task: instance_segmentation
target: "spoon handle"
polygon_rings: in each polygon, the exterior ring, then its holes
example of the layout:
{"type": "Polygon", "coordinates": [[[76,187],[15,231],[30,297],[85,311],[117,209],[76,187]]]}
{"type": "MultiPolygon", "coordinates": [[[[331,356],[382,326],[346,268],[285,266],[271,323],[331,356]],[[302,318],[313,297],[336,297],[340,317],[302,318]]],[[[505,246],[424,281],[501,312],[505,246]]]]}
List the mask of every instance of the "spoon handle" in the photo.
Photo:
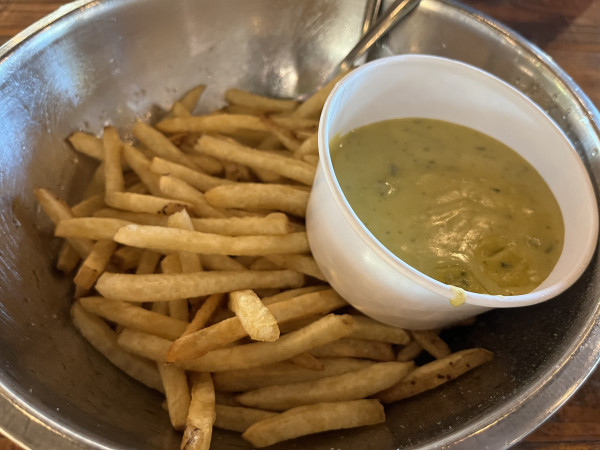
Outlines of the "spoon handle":
{"type": "Polygon", "coordinates": [[[408,14],[419,4],[420,0],[396,0],[387,10],[383,12],[381,16],[362,37],[355,46],[340,63],[336,72],[342,72],[348,70],[358,58],[364,54],[370,47],[389,31],[400,20],[408,14]]]}

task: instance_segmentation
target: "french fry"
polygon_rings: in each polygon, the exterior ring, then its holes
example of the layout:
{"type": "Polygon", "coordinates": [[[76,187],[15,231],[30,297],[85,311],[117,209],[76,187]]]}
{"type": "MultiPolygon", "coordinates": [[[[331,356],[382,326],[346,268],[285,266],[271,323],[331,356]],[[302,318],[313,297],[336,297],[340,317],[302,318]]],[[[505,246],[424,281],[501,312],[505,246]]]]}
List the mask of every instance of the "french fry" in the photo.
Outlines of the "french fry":
{"type": "Polygon", "coordinates": [[[288,361],[294,364],[307,369],[314,370],[318,371],[323,370],[323,365],[318,359],[307,352],[305,352],[294,356],[288,359],[288,361]]]}
{"type": "Polygon", "coordinates": [[[149,190],[152,195],[156,196],[160,196],[161,192],[158,185],[159,176],[151,171],[150,162],[142,152],[136,148],[130,145],[124,144],[123,147],[123,157],[149,190]]]}
{"type": "Polygon", "coordinates": [[[268,305],[281,301],[286,300],[306,294],[307,294],[331,288],[327,285],[314,285],[312,286],[308,286],[292,289],[285,290],[276,294],[266,297],[262,298],[263,304],[268,305]]]}
{"type": "Polygon", "coordinates": [[[249,115],[213,114],[215,115],[195,116],[184,118],[174,118],[164,120],[156,124],[156,128],[161,131],[167,133],[176,133],[180,132],[197,133],[210,133],[233,134],[242,130],[267,131],[259,117],[249,115]]]}
{"type": "Polygon", "coordinates": [[[159,187],[161,191],[166,197],[185,201],[191,204],[198,215],[204,217],[225,217],[225,214],[212,206],[207,201],[204,194],[182,180],[170,175],[162,175],[159,180],[159,187]]]}
{"type": "Polygon", "coordinates": [[[133,247],[120,247],[113,253],[110,261],[114,268],[120,271],[125,272],[135,268],[139,265],[140,260],[144,250],[133,247]]]}
{"type": "Polygon", "coordinates": [[[279,267],[297,271],[313,277],[323,281],[327,280],[320,270],[314,259],[311,255],[287,254],[281,254],[279,255],[266,255],[265,258],[277,265],[279,267]]]}
{"type": "MultiPolygon", "coordinates": [[[[168,361],[175,362],[194,358],[242,338],[247,335],[247,331],[244,327],[239,317],[232,317],[181,338],[174,342],[167,357],[168,361]]],[[[283,323],[305,317],[328,313],[346,305],[345,301],[333,290],[310,293],[276,303],[268,307],[270,312],[278,323],[283,323]]]]}
{"type": "Polygon", "coordinates": [[[243,433],[249,426],[258,421],[276,415],[276,413],[257,409],[237,406],[230,406],[217,403],[215,406],[216,418],[214,424],[215,427],[227,430],[243,433]]]}
{"type": "Polygon", "coordinates": [[[312,185],[315,171],[315,167],[300,160],[283,156],[265,151],[258,150],[248,147],[206,135],[203,135],[198,141],[195,148],[199,153],[246,165],[251,168],[264,169],[302,183],[306,185],[312,185]]]}
{"type": "Polygon", "coordinates": [[[331,80],[300,105],[298,107],[293,113],[293,117],[310,118],[318,118],[328,96],[339,80],[345,76],[348,72],[342,72],[331,80]]]}
{"type": "Polygon", "coordinates": [[[405,345],[409,343],[410,339],[410,335],[404,329],[387,325],[365,316],[354,315],[355,323],[355,328],[349,337],[363,339],[385,342],[400,345],[405,345]]]}
{"type": "Polygon", "coordinates": [[[233,217],[221,219],[215,218],[193,218],[192,222],[195,230],[201,232],[233,236],[252,235],[271,235],[286,234],[292,232],[292,228],[288,217],[282,213],[271,213],[263,217],[233,217]]]}
{"type": "MultiPolygon", "coordinates": [[[[189,319],[188,300],[186,297],[168,302],[168,307],[169,315],[174,318],[188,323],[189,319]]],[[[182,269],[179,254],[173,253],[164,257],[161,262],[161,267],[163,274],[175,274],[182,273],[182,269]]]]}
{"type": "Polygon", "coordinates": [[[438,335],[436,331],[430,330],[412,330],[411,334],[414,340],[418,342],[423,348],[426,351],[435,358],[439,359],[450,355],[451,351],[449,347],[438,335]]]}
{"type": "Polygon", "coordinates": [[[180,102],[175,102],[172,106],[170,113],[166,118],[175,117],[188,117],[192,116],[191,112],[180,102]]]}
{"type": "Polygon", "coordinates": [[[182,105],[189,113],[193,113],[196,107],[201,96],[206,89],[206,85],[201,84],[195,87],[186,92],[176,104],[182,105]]]}
{"type": "Polygon", "coordinates": [[[214,373],[214,382],[217,390],[229,392],[239,392],[251,390],[266,386],[286,384],[318,379],[324,377],[332,376],[365,368],[377,363],[363,359],[345,358],[318,358],[323,367],[320,371],[300,367],[288,361],[284,361],[249,369],[225,371],[214,373]]]}
{"type": "Polygon", "coordinates": [[[241,291],[234,291],[229,294],[229,309],[235,313],[244,329],[251,339],[258,341],[274,341],[278,339],[280,334],[276,319],[269,310],[252,290],[245,290],[241,291]]]}
{"type": "Polygon", "coordinates": [[[288,185],[253,183],[238,183],[214,187],[206,192],[205,196],[207,201],[213,206],[219,208],[235,208],[255,211],[274,210],[289,213],[301,217],[305,217],[309,196],[309,192],[288,185]]]}
{"type": "Polygon", "coordinates": [[[238,89],[228,89],[225,93],[225,99],[232,104],[248,107],[263,112],[286,112],[293,111],[298,105],[298,101],[290,100],[276,99],[262,96],[238,89]]]}
{"type": "Polygon", "coordinates": [[[284,146],[284,147],[293,152],[297,151],[301,144],[301,142],[295,137],[291,131],[281,126],[272,120],[264,117],[261,120],[265,126],[266,130],[273,134],[284,146]]]}
{"type": "Polygon", "coordinates": [[[312,134],[317,132],[318,128],[319,122],[318,120],[302,118],[296,116],[290,115],[271,115],[269,118],[275,123],[279,126],[295,132],[303,131],[308,132],[312,134]]]}
{"type": "Polygon", "coordinates": [[[393,361],[395,357],[391,344],[383,342],[361,339],[347,337],[312,349],[311,354],[318,357],[345,357],[364,358],[382,362],[393,361]]]}
{"type": "Polygon", "coordinates": [[[212,294],[245,289],[255,289],[267,287],[297,287],[302,285],[304,280],[302,275],[296,272],[283,270],[267,272],[266,271],[247,271],[235,272],[204,272],[173,274],[151,274],[143,275],[103,273],[96,283],[96,288],[103,297],[135,302],[170,301],[185,298],[193,298],[212,294]]]}
{"type": "Polygon", "coordinates": [[[133,127],[132,131],[134,135],[146,148],[150,149],[153,153],[162,158],[190,167],[194,167],[195,166],[194,162],[165,136],[161,132],[149,125],[142,122],[137,122],[133,127]]]}
{"type": "Polygon", "coordinates": [[[162,379],[164,389],[166,396],[168,413],[170,418],[171,424],[175,430],[184,430],[190,407],[191,398],[185,371],[177,367],[165,364],[158,363],[157,366],[162,379]]]}
{"type": "Polygon", "coordinates": [[[104,270],[117,246],[115,242],[108,240],[99,240],[94,245],[91,251],[80,267],[74,279],[75,285],[82,289],[86,290],[90,290],[100,275],[104,270]]]}
{"type": "Polygon", "coordinates": [[[313,380],[265,387],[245,392],[237,396],[236,400],[244,406],[275,411],[282,411],[298,406],[316,403],[355,400],[368,397],[393,386],[405,377],[413,368],[414,364],[406,362],[384,362],[372,365],[359,370],[313,380]]]}
{"type": "Polygon", "coordinates": [[[192,204],[188,202],[148,195],[123,192],[111,192],[106,194],[106,204],[114,208],[134,212],[169,215],[187,208],[192,208],[192,204]]]}
{"type": "Polygon", "coordinates": [[[123,220],[128,222],[146,225],[163,226],[167,226],[168,222],[168,217],[162,214],[138,213],[110,208],[102,208],[93,213],[93,217],[104,218],[110,218],[123,220]]]}
{"type": "Polygon", "coordinates": [[[227,370],[250,368],[281,361],[309,350],[315,346],[321,345],[338,339],[350,333],[353,326],[352,316],[330,314],[301,329],[280,337],[276,342],[260,342],[217,349],[210,352],[196,359],[179,363],[179,365],[193,371],[202,371],[217,372],[227,370]]]}
{"type": "Polygon", "coordinates": [[[118,133],[114,127],[105,127],[103,136],[104,158],[104,166],[105,188],[106,193],[123,191],[125,183],[124,182],[123,173],[121,164],[122,146],[118,133]]]}
{"type": "Polygon", "coordinates": [[[209,450],[212,436],[212,428],[216,418],[215,407],[215,393],[210,373],[202,373],[200,374],[192,374],[191,379],[192,386],[191,391],[191,402],[181,445],[181,450],[209,450]]]}
{"type": "Polygon", "coordinates": [[[87,198],[91,197],[95,195],[104,195],[105,190],[104,167],[104,162],[102,162],[96,169],[91,177],[90,181],[86,187],[83,192],[82,198],[87,198]]]}
{"type": "MultiPolygon", "coordinates": [[[[160,363],[165,363],[168,350],[172,343],[172,341],[159,336],[141,331],[128,328],[124,328],[119,334],[117,340],[117,344],[123,349],[132,354],[160,363]]],[[[153,304],[153,313],[162,314],[155,309],[153,304]]],[[[155,305],[166,306],[158,301],[155,305]]]]}
{"type": "Polygon", "coordinates": [[[119,229],[114,236],[114,240],[122,244],[143,248],[159,249],[165,251],[186,251],[203,254],[248,255],[254,255],[278,253],[301,253],[309,251],[308,241],[305,232],[289,233],[284,235],[256,236],[226,236],[200,232],[162,227],[130,224],[119,229]]]}
{"type": "Polygon", "coordinates": [[[119,219],[87,217],[63,219],[57,226],[55,232],[56,236],[71,238],[93,240],[113,240],[116,232],[121,228],[131,223],[119,219]]]}
{"type": "Polygon", "coordinates": [[[396,361],[409,361],[414,359],[421,354],[423,350],[422,346],[418,342],[414,341],[410,341],[409,343],[399,350],[396,356],[396,361]]]}
{"type": "Polygon", "coordinates": [[[301,158],[309,154],[318,154],[318,134],[314,132],[314,134],[307,138],[302,143],[294,153],[295,158],[301,158]]]}
{"type": "Polygon", "coordinates": [[[77,204],[71,207],[71,211],[75,217],[82,217],[89,216],[93,214],[97,211],[105,207],[104,196],[99,194],[86,198],[77,204]]]}
{"type": "Polygon", "coordinates": [[[133,378],[151,388],[162,392],[163,388],[159,374],[154,363],[130,354],[123,350],[117,343],[117,335],[104,321],[97,316],[88,312],[76,301],[71,308],[71,314],[74,325],[86,340],[113,364],[133,378]]]}
{"type": "MultiPolygon", "coordinates": [[[[178,253],[181,265],[181,271],[186,273],[203,271],[201,257],[197,254],[183,251],[178,253]]],[[[188,230],[193,230],[194,228],[191,219],[186,210],[184,210],[170,216],[168,222],[169,227],[188,230]]]]}
{"type": "Polygon", "coordinates": [[[240,271],[247,270],[245,266],[238,262],[234,259],[226,255],[202,255],[202,262],[205,267],[209,270],[230,271],[240,271]]]}
{"type": "Polygon", "coordinates": [[[79,255],[75,249],[65,240],[61,245],[56,263],[56,269],[64,273],[68,274],[74,271],[79,263],[80,259],[79,255]]]}
{"type": "Polygon", "coordinates": [[[397,384],[386,390],[376,396],[384,403],[389,403],[401,400],[421,393],[439,386],[454,379],[472,369],[493,359],[493,353],[479,347],[456,352],[440,359],[435,360],[422,366],[418,367],[397,384]]]}
{"type": "Polygon", "coordinates": [[[144,250],[140,258],[139,264],[136,269],[136,274],[140,275],[145,274],[150,274],[155,273],[157,267],[160,259],[162,255],[151,250],[144,250]]]}
{"type": "Polygon", "coordinates": [[[193,318],[184,331],[179,337],[183,337],[204,328],[219,306],[221,305],[225,298],[225,294],[211,294],[204,302],[197,311],[193,318]]]}
{"type": "Polygon", "coordinates": [[[233,183],[232,181],[203,173],[198,170],[157,157],[153,158],[150,166],[150,170],[157,175],[173,175],[190,185],[201,192],[204,192],[214,187],[233,183]]]}
{"type": "Polygon", "coordinates": [[[90,134],[82,132],[73,132],[67,139],[73,148],[79,152],[99,161],[104,161],[104,149],[102,141],[96,137],[90,134]]]}
{"type": "Polygon", "coordinates": [[[293,408],[283,413],[259,421],[250,426],[241,436],[255,447],[262,448],[283,441],[305,435],[331,430],[350,428],[382,423],[386,420],[383,407],[377,400],[364,399],[350,401],[321,403],[293,408]]]}
{"type": "Polygon", "coordinates": [[[209,156],[196,154],[189,154],[190,159],[192,160],[197,168],[210,175],[217,175],[222,174],[224,169],[223,164],[220,160],[209,156]]]}
{"type": "Polygon", "coordinates": [[[176,339],[184,332],[187,326],[187,322],[147,310],[141,307],[117,300],[111,300],[96,296],[79,298],[79,302],[85,310],[105,318],[110,321],[131,329],[141,331],[171,340],[176,339]]]}

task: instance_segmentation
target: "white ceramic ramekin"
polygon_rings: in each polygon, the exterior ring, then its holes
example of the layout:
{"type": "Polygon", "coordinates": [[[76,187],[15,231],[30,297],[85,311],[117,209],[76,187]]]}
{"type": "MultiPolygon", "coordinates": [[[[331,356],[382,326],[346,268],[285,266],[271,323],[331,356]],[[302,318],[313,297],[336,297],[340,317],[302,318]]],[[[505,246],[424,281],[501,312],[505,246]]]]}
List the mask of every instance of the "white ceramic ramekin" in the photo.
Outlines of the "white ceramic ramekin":
{"type": "Polygon", "coordinates": [[[564,134],[538,106],[518,91],[499,79],[479,69],[457,61],[426,55],[402,55],[377,60],[357,68],[337,84],[325,104],[319,127],[319,148],[320,160],[307,210],[307,231],[312,251],[320,268],[333,287],[350,303],[365,314],[386,323],[411,329],[422,329],[443,327],[493,308],[527,306],[555,297],[576,281],[588,265],[595,249],[598,231],[598,212],[594,191],[584,164],[564,134]],[[402,117],[419,117],[445,120],[476,129],[501,141],[518,152],[539,171],[558,200],[565,224],[565,235],[563,251],[554,269],[545,281],[531,293],[514,296],[483,295],[469,292],[457,294],[456,289],[435,280],[410,267],[380,244],[353,212],[338,184],[331,162],[328,144],[333,136],[373,122],[402,117]],[[465,303],[455,308],[449,301],[457,295],[465,295],[465,303]]]}

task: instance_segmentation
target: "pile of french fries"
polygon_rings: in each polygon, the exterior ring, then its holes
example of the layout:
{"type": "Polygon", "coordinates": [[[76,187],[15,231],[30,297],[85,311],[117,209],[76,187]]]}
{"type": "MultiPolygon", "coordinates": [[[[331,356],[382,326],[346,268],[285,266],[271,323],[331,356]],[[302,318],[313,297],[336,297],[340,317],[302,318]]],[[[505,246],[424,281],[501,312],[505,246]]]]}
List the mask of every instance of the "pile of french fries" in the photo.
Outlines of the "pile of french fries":
{"type": "Polygon", "coordinates": [[[61,272],[74,275],[73,323],[83,336],[112,363],[148,387],[163,392],[172,427],[183,432],[182,449],[209,449],[213,427],[237,431],[256,448],[312,433],[377,424],[386,421],[382,403],[395,402],[438,386],[493,358],[490,352],[479,347],[452,353],[437,331],[408,331],[379,323],[355,311],[327,283],[311,255],[303,221],[318,157],[317,144],[318,116],[335,80],[302,104],[289,100],[271,99],[235,89],[226,92],[227,106],[208,115],[192,116],[204,87],[193,88],[154,126],[136,122],[132,129],[136,144],[126,143],[113,126],[105,128],[101,138],[78,131],[68,138],[74,149],[100,162],[79,204],[71,206],[44,188],[35,191],[38,202],[55,225],[55,235],[64,238],[56,265],[61,272]],[[417,367],[413,360],[423,352],[430,354],[432,362],[417,367]]]}

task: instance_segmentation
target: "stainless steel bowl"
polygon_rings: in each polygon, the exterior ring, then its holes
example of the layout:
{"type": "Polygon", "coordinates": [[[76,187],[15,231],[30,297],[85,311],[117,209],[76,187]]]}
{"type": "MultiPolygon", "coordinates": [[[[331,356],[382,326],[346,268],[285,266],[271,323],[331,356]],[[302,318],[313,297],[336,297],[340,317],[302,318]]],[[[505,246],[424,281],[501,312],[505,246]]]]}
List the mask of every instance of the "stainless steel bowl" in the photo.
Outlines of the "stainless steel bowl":
{"type": "MultiPolygon", "coordinates": [[[[0,430],[25,446],[33,448],[178,448],[179,436],[171,430],[160,396],[126,377],[95,352],[71,326],[68,312],[72,297],[70,282],[53,271],[53,261],[59,243],[52,236],[53,228],[36,205],[31,190],[43,185],[76,202],[90,173],[92,164],[65,145],[65,138],[76,129],[98,132],[109,122],[126,129],[137,117],[147,121],[185,90],[200,82],[209,84],[201,109],[208,110],[218,105],[225,88],[235,86],[280,96],[294,96],[318,84],[359,37],[365,0],[280,0],[166,1],[158,0],[75,1],[22,33],[0,48],[0,240],[0,430]]],[[[453,383],[389,408],[387,424],[362,429],[329,433],[285,443],[275,448],[360,449],[457,446],[474,449],[507,447],[537,426],[568,398],[596,365],[600,352],[599,270],[597,254],[581,279],[563,295],[542,305],[486,313],[475,327],[456,330],[445,335],[455,350],[478,344],[494,351],[497,359],[453,383]]],[[[597,189],[600,170],[599,112],[569,77],[540,50],[488,18],[444,0],[424,0],[416,11],[379,44],[369,57],[412,52],[444,55],[484,68],[526,93],[552,116],[569,137],[589,169],[597,189]]],[[[216,430],[213,448],[249,448],[237,435],[216,430]]]]}

